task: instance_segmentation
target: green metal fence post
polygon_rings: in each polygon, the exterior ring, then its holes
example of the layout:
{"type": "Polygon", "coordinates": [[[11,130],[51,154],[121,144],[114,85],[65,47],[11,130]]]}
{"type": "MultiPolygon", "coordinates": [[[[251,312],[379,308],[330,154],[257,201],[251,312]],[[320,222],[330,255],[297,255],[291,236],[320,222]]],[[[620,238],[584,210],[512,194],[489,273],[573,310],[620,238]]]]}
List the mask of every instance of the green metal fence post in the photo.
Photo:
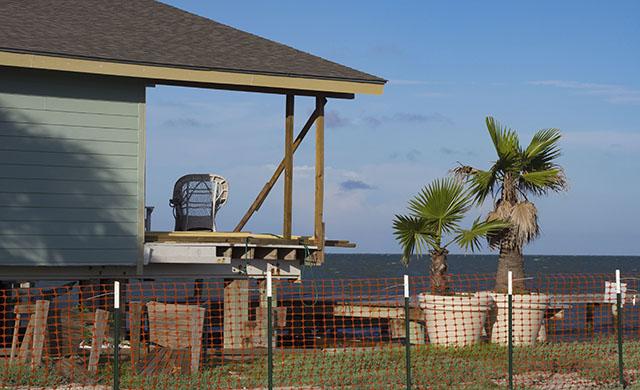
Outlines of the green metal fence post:
{"type": "Polygon", "coordinates": [[[513,291],[512,276],[512,272],[508,270],[508,366],[509,386],[509,390],[513,390],[513,322],[513,304],[512,297],[513,291]]]}
{"type": "Polygon", "coordinates": [[[114,284],[114,341],[113,374],[113,390],[119,390],[119,343],[120,337],[119,333],[120,327],[120,285],[119,281],[115,281],[114,284]]]}
{"type": "Polygon", "coordinates": [[[616,270],[616,286],[617,330],[618,355],[619,377],[620,385],[624,388],[626,387],[626,383],[624,377],[623,347],[623,327],[622,298],[621,289],[620,274],[620,270],[616,270]]]}
{"type": "Polygon", "coordinates": [[[267,369],[268,373],[268,389],[271,390],[273,389],[273,346],[272,337],[273,331],[272,327],[273,323],[272,302],[272,285],[271,270],[268,270],[267,273],[267,349],[268,365],[267,369]]]}
{"type": "Polygon", "coordinates": [[[406,386],[407,390],[410,390],[412,387],[411,364],[411,346],[410,323],[410,305],[409,284],[409,280],[408,275],[404,275],[404,294],[405,316],[405,343],[406,365],[406,386]]]}

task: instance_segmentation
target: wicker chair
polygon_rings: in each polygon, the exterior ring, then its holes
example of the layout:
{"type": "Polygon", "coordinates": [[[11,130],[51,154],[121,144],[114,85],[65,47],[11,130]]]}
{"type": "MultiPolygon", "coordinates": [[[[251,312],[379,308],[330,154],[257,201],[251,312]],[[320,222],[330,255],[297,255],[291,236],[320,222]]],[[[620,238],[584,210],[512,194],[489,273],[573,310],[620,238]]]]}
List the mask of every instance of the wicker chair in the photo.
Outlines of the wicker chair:
{"type": "Polygon", "coordinates": [[[189,174],[178,179],[174,186],[173,197],[170,201],[175,220],[175,231],[191,231],[195,230],[216,231],[215,218],[216,214],[220,207],[226,203],[228,196],[228,186],[227,182],[223,177],[212,174],[189,174]]]}

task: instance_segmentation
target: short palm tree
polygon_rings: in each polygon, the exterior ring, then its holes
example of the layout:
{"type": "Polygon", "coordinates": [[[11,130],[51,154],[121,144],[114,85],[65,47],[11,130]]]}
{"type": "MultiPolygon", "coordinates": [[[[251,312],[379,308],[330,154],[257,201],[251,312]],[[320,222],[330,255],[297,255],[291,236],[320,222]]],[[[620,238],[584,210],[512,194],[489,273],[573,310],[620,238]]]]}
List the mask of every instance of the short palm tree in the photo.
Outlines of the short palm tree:
{"type": "Polygon", "coordinates": [[[545,129],[537,131],[526,148],[522,148],[517,132],[503,127],[491,117],[486,117],[486,125],[496,151],[498,158],[487,171],[468,166],[460,166],[452,170],[457,176],[465,178],[477,204],[482,204],[491,195],[494,207],[487,217],[487,221],[498,219],[508,221],[509,226],[496,234],[489,235],[489,242],[492,247],[499,247],[499,259],[496,280],[496,291],[504,292],[507,287],[507,271],[513,271],[514,289],[524,290],[524,267],[523,246],[534,239],[539,235],[538,215],[535,205],[527,198],[531,195],[544,195],[550,192],[566,191],[567,184],[563,168],[556,163],[561,150],[558,145],[561,135],[559,129],[545,129]]]}
{"type": "Polygon", "coordinates": [[[454,242],[464,249],[476,250],[481,244],[481,239],[491,234],[495,234],[506,227],[507,223],[498,219],[481,222],[478,218],[474,221],[470,229],[462,229],[459,224],[467,212],[473,205],[474,199],[461,181],[450,178],[436,180],[429,184],[414,198],[408,203],[409,215],[396,215],[393,225],[395,236],[401,245],[403,253],[403,262],[407,264],[414,253],[421,256],[427,249],[431,256],[430,276],[431,280],[431,289],[434,294],[447,294],[449,290],[447,272],[447,262],[448,246],[454,242]],[[445,236],[449,236],[449,240],[445,242],[445,236]]]}

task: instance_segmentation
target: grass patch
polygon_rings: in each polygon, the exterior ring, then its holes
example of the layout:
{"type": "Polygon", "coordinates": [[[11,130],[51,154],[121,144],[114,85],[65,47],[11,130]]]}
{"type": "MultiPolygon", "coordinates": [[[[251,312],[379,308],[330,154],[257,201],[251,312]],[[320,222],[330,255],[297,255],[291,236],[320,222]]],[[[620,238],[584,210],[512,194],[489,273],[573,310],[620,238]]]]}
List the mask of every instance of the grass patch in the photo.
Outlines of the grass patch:
{"type": "MultiPolygon", "coordinates": [[[[331,351],[309,350],[292,353],[276,349],[274,357],[274,382],[277,387],[300,387],[304,386],[331,387],[396,389],[405,387],[405,351],[402,345],[387,345],[377,347],[336,349],[331,351]]],[[[449,389],[494,389],[503,388],[507,378],[507,348],[492,344],[480,344],[462,348],[451,348],[426,345],[412,348],[412,361],[413,383],[416,388],[449,389]]],[[[547,343],[514,348],[514,372],[516,379],[539,373],[549,376],[555,374],[575,377],[608,386],[616,383],[618,377],[617,358],[617,345],[613,336],[592,342],[547,343]]],[[[223,364],[210,360],[197,374],[185,375],[169,372],[153,376],[144,376],[134,373],[129,362],[123,362],[121,369],[121,388],[207,389],[212,388],[258,388],[267,386],[266,356],[249,362],[227,362],[223,364]]],[[[38,368],[7,366],[0,368],[0,385],[5,386],[54,387],[69,384],[69,380],[60,376],[46,362],[38,368]]],[[[632,369],[640,366],[640,342],[625,343],[625,366],[632,369]]],[[[100,372],[97,379],[99,384],[109,385],[112,380],[112,366],[106,361],[100,364],[100,372]]]]}

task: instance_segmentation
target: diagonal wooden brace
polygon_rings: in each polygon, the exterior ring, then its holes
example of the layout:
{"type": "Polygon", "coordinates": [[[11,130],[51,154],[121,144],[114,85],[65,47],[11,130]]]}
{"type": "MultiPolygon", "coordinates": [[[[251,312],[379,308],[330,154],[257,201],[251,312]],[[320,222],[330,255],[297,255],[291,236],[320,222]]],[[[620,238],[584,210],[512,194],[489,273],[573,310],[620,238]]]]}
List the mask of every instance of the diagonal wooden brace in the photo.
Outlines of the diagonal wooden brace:
{"type": "MultiPolygon", "coordinates": [[[[259,209],[270,192],[280,176],[283,172],[285,167],[285,158],[283,158],[270,179],[264,186],[254,201],[235,228],[233,232],[238,232],[242,230],[253,214],[259,209]]],[[[315,122],[322,110],[316,108],[311,115],[293,142],[293,154],[297,149],[315,122]]],[[[322,107],[326,104],[326,98],[322,98],[323,102],[322,107]]]]}

